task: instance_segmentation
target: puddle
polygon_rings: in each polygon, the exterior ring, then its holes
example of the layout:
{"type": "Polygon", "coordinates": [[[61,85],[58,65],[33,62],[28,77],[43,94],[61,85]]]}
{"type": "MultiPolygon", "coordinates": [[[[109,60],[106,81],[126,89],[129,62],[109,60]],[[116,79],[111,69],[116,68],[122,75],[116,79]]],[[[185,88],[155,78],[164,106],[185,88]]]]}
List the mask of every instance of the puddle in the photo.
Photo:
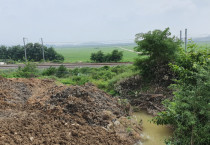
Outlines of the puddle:
{"type": "Polygon", "coordinates": [[[157,125],[149,121],[150,120],[154,117],[146,113],[146,111],[139,111],[141,112],[137,112],[133,113],[133,115],[139,122],[142,118],[143,126],[143,131],[141,135],[143,139],[141,142],[144,144],[142,145],[165,145],[164,140],[169,138],[172,134],[172,130],[169,128],[165,126],[161,125],[157,125]]]}

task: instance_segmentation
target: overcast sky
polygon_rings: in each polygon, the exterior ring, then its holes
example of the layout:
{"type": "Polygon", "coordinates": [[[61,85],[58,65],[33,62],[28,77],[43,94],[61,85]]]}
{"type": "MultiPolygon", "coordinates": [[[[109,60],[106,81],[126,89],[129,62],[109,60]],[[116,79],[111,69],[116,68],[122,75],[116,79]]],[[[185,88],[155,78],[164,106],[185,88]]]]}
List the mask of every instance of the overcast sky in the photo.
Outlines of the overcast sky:
{"type": "Polygon", "coordinates": [[[156,29],[163,29],[169,26],[173,35],[179,35],[179,31],[188,28],[189,36],[193,37],[198,36],[196,37],[210,35],[210,0],[0,0],[0,45],[22,44],[22,38],[27,37],[29,42],[38,42],[42,36],[45,42],[88,42],[92,41],[96,42],[101,41],[133,41],[136,33],[145,32],[156,29]]]}

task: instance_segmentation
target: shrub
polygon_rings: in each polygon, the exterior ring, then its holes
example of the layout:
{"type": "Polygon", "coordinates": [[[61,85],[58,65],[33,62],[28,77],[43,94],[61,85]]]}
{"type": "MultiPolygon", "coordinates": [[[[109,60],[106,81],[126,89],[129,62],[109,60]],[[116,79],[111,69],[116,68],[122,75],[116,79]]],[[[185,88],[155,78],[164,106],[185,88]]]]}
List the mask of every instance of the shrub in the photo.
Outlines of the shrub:
{"type": "Polygon", "coordinates": [[[73,84],[76,85],[83,85],[88,82],[90,81],[88,77],[80,76],[74,76],[72,79],[73,84]]]}
{"type": "Polygon", "coordinates": [[[58,70],[54,67],[50,66],[49,68],[45,69],[42,73],[42,75],[47,76],[55,75],[57,71],[58,70]]]}
{"type": "Polygon", "coordinates": [[[90,59],[95,62],[105,62],[105,58],[104,54],[101,50],[96,53],[92,53],[91,55],[91,58],[90,59]]]}
{"type": "Polygon", "coordinates": [[[37,67],[35,63],[27,62],[23,68],[22,67],[18,67],[18,70],[16,74],[17,77],[24,77],[25,78],[36,77],[38,72],[37,67]]]}
{"type": "Polygon", "coordinates": [[[118,50],[113,50],[110,57],[109,56],[109,61],[112,62],[117,62],[121,60],[122,60],[123,54],[122,50],[120,53],[118,50]]]}
{"type": "Polygon", "coordinates": [[[136,52],[137,51],[142,52],[142,55],[146,55],[147,57],[140,58],[136,60],[134,64],[137,68],[137,69],[141,70],[141,74],[145,80],[153,81],[155,82],[162,83],[166,82],[166,83],[170,82],[163,79],[166,75],[169,79],[169,80],[173,78],[174,77],[172,72],[169,66],[168,67],[169,62],[173,62],[175,59],[180,46],[180,41],[174,37],[170,37],[171,33],[169,32],[169,28],[167,28],[163,31],[159,30],[150,31],[147,33],[141,33],[136,35],[136,39],[137,47],[135,47],[136,52]]]}
{"type": "Polygon", "coordinates": [[[60,78],[63,77],[67,76],[69,73],[68,69],[63,65],[60,65],[57,70],[56,75],[56,76],[60,78]]]}
{"type": "Polygon", "coordinates": [[[178,77],[176,84],[171,86],[176,90],[174,94],[175,95],[172,101],[166,100],[164,103],[166,110],[159,113],[157,117],[153,120],[158,124],[170,124],[175,128],[173,138],[169,142],[176,145],[187,144],[206,145],[210,143],[210,126],[209,122],[210,116],[210,112],[209,108],[210,102],[210,97],[209,99],[210,93],[209,89],[210,87],[210,64],[207,53],[205,51],[201,52],[201,51],[196,52],[196,51],[192,49],[187,53],[182,52],[179,57],[178,61],[174,64],[171,64],[172,69],[177,73],[178,77]]]}
{"type": "Polygon", "coordinates": [[[117,51],[119,50],[113,50],[111,54],[109,54],[109,53],[105,55],[101,50],[96,53],[92,53],[90,59],[95,62],[117,62],[121,60],[122,60],[123,54],[124,53],[117,51]]]}

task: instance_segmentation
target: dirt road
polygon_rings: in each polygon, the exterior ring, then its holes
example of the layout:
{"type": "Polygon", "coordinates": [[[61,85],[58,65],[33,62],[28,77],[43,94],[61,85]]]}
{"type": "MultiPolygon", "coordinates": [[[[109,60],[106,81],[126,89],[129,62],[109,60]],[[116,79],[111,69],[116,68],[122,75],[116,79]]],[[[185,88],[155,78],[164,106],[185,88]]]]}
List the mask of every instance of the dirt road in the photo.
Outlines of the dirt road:
{"type": "Polygon", "coordinates": [[[129,49],[119,46],[118,48],[122,49],[126,51],[132,52],[138,54],[142,54],[142,52],[139,52],[129,49]]]}

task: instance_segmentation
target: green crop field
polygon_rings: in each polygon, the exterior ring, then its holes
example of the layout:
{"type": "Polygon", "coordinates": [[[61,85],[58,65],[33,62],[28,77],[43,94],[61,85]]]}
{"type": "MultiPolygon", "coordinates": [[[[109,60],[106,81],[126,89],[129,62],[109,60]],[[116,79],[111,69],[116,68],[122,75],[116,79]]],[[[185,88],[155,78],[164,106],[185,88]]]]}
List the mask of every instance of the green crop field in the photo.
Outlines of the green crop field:
{"type": "MultiPolygon", "coordinates": [[[[83,46],[85,47],[77,47],[71,48],[73,47],[67,48],[55,48],[56,51],[64,56],[65,60],[64,61],[65,63],[78,62],[91,62],[90,59],[91,53],[94,53],[100,50],[106,54],[106,53],[110,53],[115,49],[120,50],[118,51],[123,51],[123,58],[122,62],[133,62],[134,60],[138,55],[136,53],[125,50],[122,49],[116,46],[110,46],[92,47],[87,47],[83,46]]],[[[126,49],[133,50],[134,47],[136,47],[131,45],[129,46],[121,46],[126,49]]]]}

